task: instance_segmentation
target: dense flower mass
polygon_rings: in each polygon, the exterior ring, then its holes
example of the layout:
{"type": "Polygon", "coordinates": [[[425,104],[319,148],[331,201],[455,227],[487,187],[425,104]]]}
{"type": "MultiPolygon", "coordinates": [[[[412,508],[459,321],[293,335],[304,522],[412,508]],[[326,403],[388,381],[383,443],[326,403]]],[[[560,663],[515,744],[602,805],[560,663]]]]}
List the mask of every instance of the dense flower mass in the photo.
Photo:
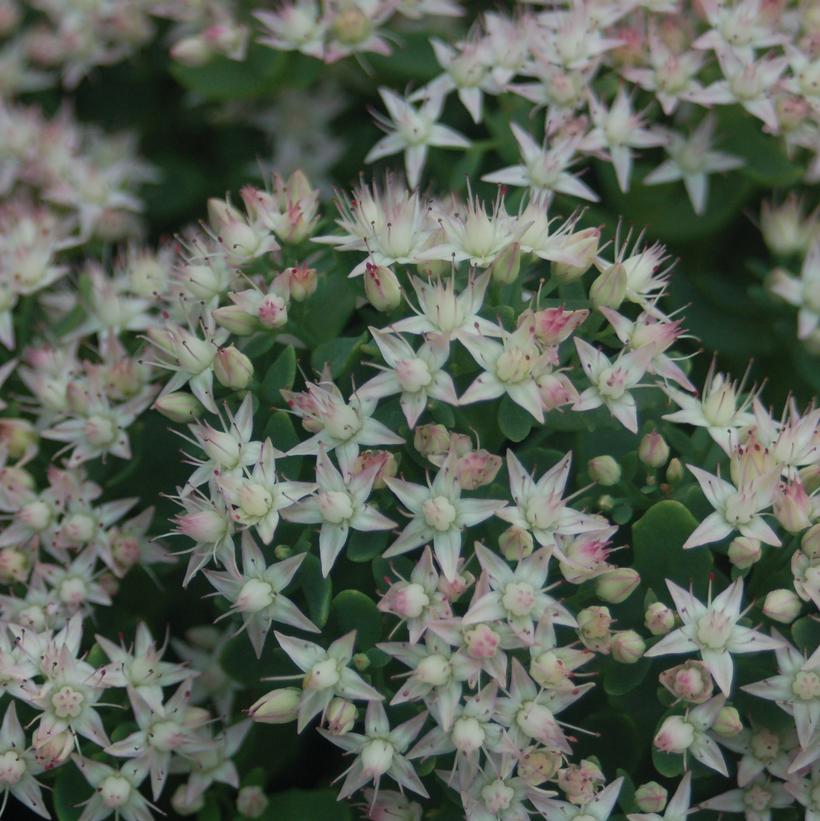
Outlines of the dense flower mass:
{"type": "Polygon", "coordinates": [[[704,366],[687,319],[701,310],[692,267],[718,272],[728,253],[715,235],[756,191],[815,185],[820,177],[820,19],[815,4],[761,1],[532,2],[466,19],[470,7],[446,0],[328,0],[321,2],[0,2],[0,624],[0,815],[102,821],[179,817],[412,819],[681,821],[691,811],[738,813],[763,821],[787,806],[813,820],[820,812],[820,412],[813,400],[820,335],[820,224],[808,193],[763,199],[752,233],[772,259],[750,263],[764,287],[730,288],[725,298],[764,306],[806,380],[778,394],[778,373],[739,376],[731,347],[704,366]],[[202,189],[200,220],[155,243],[160,168],[141,157],[136,138],[85,122],[83,92],[97,76],[135,66],[156,42],[171,54],[173,76],[191,91],[184,104],[221,124],[245,120],[277,141],[274,168],[233,196],[202,189]],[[348,99],[330,85],[310,96],[323,75],[368,102],[383,135],[374,144],[362,111],[349,147],[323,137],[348,99]],[[332,171],[348,148],[368,173],[351,186],[332,171]],[[657,186],[669,198],[673,227],[638,201],[657,186]],[[686,249],[689,229],[713,218],[710,232],[686,249]],[[244,105],[268,97],[274,108],[252,116],[244,105]]]}

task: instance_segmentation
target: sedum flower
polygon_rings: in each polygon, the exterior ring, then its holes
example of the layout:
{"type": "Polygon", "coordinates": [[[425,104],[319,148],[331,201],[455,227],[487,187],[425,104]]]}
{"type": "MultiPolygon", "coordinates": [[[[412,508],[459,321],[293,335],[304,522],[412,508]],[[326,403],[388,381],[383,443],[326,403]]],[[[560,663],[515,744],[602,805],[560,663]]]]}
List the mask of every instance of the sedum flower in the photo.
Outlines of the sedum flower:
{"type": "Polygon", "coordinates": [[[626,815],[629,821],[685,821],[686,817],[690,810],[691,792],[691,772],[687,771],[681,779],[675,792],[662,813],[652,812],[631,813],[626,815]]]}
{"type": "Polygon", "coordinates": [[[733,789],[698,804],[698,809],[735,813],[743,813],[747,821],[770,821],[772,809],[787,807],[793,804],[793,797],[782,782],[769,780],[765,776],[760,776],[744,788],[733,789]]]}
{"type": "Polygon", "coordinates": [[[459,402],[451,376],[444,370],[450,351],[449,341],[445,335],[429,333],[417,352],[401,337],[371,327],[370,332],[380,351],[387,367],[379,366],[381,373],[361,386],[356,393],[365,400],[377,400],[397,393],[401,394],[400,403],[408,425],[412,429],[427,406],[428,397],[454,406],[459,402]]]}
{"type": "Polygon", "coordinates": [[[283,650],[303,673],[294,677],[302,680],[302,695],[298,711],[297,732],[301,732],[316,715],[324,712],[335,697],[351,700],[379,701],[384,697],[349,667],[352,658],[356,631],[351,631],[330,644],[327,649],[301,639],[292,638],[276,632],[275,636],[283,650]]]}
{"type": "Polygon", "coordinates": [[[667,585],[683,625],[665,636],[644,654],[648,657],[699,651],[702,659],[721,691],[727,696],[731,693],[733,673],[732,653],[748,653],[780,649],[784,643],[782,639],[775,637],[770,638],[759,632],[738,624],[742,614],[740,610],[743,593],[743,579],[737,579],[714,599],[709,601],[706,606],[688,592],[668,579],[667,585]]]}
{"type": "Polygon", "coordinates": [[[364,734],[352,733],[336,736],[320,728],[319,732],[328,740],[348,753],[354,753],[356,757],[352,765],[342,774],[346,776],[339,794],[339,800],[345,798],[372,780],[375,787],[372,799],[376,799],[382,777],[389,776],[399,785],[426,798],[428,794],[413,767],[407,759],[405,752],[420,730],[427,718],[427,712],[422,712],[413,718],[391,729],[383,705],[377,701],[371,701],[368,705],[365,717],[364,734]]]}
{"type": "Polygon", "coordinates": [[[820,325],[820,241],[816,241],[810,247],[804,259],[799,278],[794,276],[781,268],[774,269],[769,279],[768,286],[771,291],[788,303],[798,308],[798,329],[797,334],[799,339],[809,339],[820,325]]]}
{"type": "Polygon", "coordinates": [[[387,88],[379,87],[379,93],[388,113],[387,117],[375,114],[377,124],[387,132],[371,149],[365,157],[365,162],[369,163],[397,153],[404,153],[405,171],[410,187],[414,189],[418,186],[429,147],[469,148],[470,142],[462,135],[451,128],[438,123],[444,103],[444,95],[440,92],[430,94],[418,108],[404,98],[387,88]]]}
{"type": "Polygon", "coordinates": [[[386,478],[385,483],[407,509],[412,517],[399,536],[382,556],[388,558],[405,553],[431,541],[436,558],[447,581],[453,581],[457,578],[463,531],[491,517],[504,507],[504,501],[492,499],[465,499],[461,497],[461,489],[457,476],[458,460],[455,451],[451,450],[432,483],[426,487],[395,478],[386,478]]]}
{"type": "Polygon", "coordinates": [[[90,799],[84,803],[84,808],[79,821],[100,821],[112,815],[125,821],[149,821],[153,816],[150,809],[156,809],[138,790],[148,773],[147,769],[133,761],[126,762],[121,768],[116,769],[100,762],[74,754],[72,759],[86,780],[95,790],[90,799]]]}
{"type": "Polygon", "coordinates": [[[579,806],[574,804],[549,798],[533,798],[533,803],[537,809],[547,821],[601,821],[606,821],[611,816],[623,782],[623,778],[619,777],[601,790],[593,799],[579,806]]]}
{"type": "Polygon", "coordinates": [[[728,771],[722,754],[717,744],[707,733],[713,726],[725,702],[724,695],[719,695],[688,710],[684,716],[672,715],[666,718],[654,738],[654,746],[660,751],[670,754],[683,754],[685,764],[687,755],[691,755],[706,766],[728,777],[728,771]]]}
{"type": "Polygon", "coordinates": [[[257,657],[261,656],[266,637],[274,621],[308,632],[319,632],[319,629],[281,592],[289,585],[307,554],[299,554],[268,566],[252,535],[246,530],[242,536],[242,575],[205,570],[205,575],[216,590],[233,605],[227,614],[239,613],[257,657]]]}
{"type": "Polygon", "coordinates": [[[284,509],[282,516],[289,521],[307,524],[321,524],[319,544],[323,576],[328,576],[342,548],[346,542],[350,529],[367,532],[392,529],[397,524],[382,514],[373,506],[366,503],[381,466],[381,462],[374,462],[359,473],[344,476],[332,463],[324,449],[321,445],[316,462],[317,493],[284,509]]]}
{"type": "Polygon", "coordinates": [[[41,787],[35,778],[43,769],[36,759],[34,752],[27,748],[25,734],[17,716],[15,703],[13,701],[8,704],[0,730],[0,791],[2,795],[0,806],[5,807],[9,794],[15,798],[37,815],[47,819],[51,817],[42,799],[41,787]]]}

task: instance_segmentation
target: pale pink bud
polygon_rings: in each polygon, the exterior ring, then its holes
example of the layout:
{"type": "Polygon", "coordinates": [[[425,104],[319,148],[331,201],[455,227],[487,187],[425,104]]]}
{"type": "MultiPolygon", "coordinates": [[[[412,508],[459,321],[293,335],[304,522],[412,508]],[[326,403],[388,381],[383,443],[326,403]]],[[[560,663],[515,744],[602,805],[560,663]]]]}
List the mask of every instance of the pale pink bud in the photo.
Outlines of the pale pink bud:
{"type": "Polygon", "coordinates": [[[743,729],[743,724],[738,711],[735,707],[727,706],[723,706],[719,712],[711,728],[716,733],[724,737],[732,737],[738,735],[743,729]]]}
{"type": "Polygon", "coordinates": [[[286,298],[274,292],[269,292],[263,296],[258,306],[256,311],[259,322],[266,328],[274,330],[282,327],[288,322],[288,304],[286,298]]]}
{"type": "Polygon", "coordinates": [[[46,770],[51,769],[65,762],[74,750],[74,737],[68,730],[57,734],[44,731],[42,726],[38,726],[32,737],[32,745],[37,762],[46,770]]]}
{"type": "Polygon", "coordinates": [[[263,723],[280,724],[288,723],[296,720],[301,696],[301,689],[294,687],[273,689],[256,701],[248,710],[248,715],[252,720],[263,723]]]}
{"type": "Polygon", "coordinates": [[[740,569],[746,569],[756,563],[762,557],[762,549],[760,541],[751,537],[739,536],[731,541],[728,550],[728,556],[731,563],[736,567],[740,569]]]}
{"type": "Polygon", "coordinates": [[[694,741],[694,727],[682,717],[674,715],[666,718],[654,739],[654,746],[664,753],[681,754],[689,748],[694,741]]]}
{"type": "Polygon", "coordinates": [[[799,597],[792,591],[788,589],[776,589],[769,592],[764,600],[763,612],[769,619],[785,624],[789,624],[796,619],[802,608],[802,603],[799,597]]]}
{"type": "Polygon", "coordinates": [[[470,572],[465,572],[457,575],[453,580],[449,581],[443,576],[440,577],[438,583],[438,589],[446,598],[451,603],[457,601],[474,581],[474,577],[470,572]]]}
{"type": "Polygon", "coordinates": [[[667,790],[656,782],[652,781],[643,784],[636,789],[635,794],[635,802],[642,813],[651,813],[658,814],[662,813],[666,805],[668,796],[667,790]]]}
{"type": "Polygon", "coordinates": [[[773,512],[779,523],[790,533],[798,533],[811,525],[812,507],[812,502],[801,482],[796,479],[786,483],[780,483],[775,491],[773,501],[773,512]]]}
{"type": "Polygon", "coordinates": [[[806,531],[803,535],[801,541],[801,551],[810,559],[815,559],[820,557],[820,522],[806,531]]]}
{"type": "Polygon", "coordinates": [[[2,418],[0,422],[0,444],[4,445],[9,459],[14,460],[20,459],[27,452],[36,450],[36,446],[39,440],[39,436],[33,425],[26,420],[15,418],[2,418]]]}
{"type": "Polygon", "coordinates": [[[414,447],[422,456],[441,455],[448,453],[450,445],[450,434],[444,425],[436,424],[419,425],[415,430],[414,435],[414,447]]]}
{"type": "Polygon", "coordinates": [[[589,298],[595,308],[606,307],[616,309],[620,307],[626,295],[627,281],[627,272],[623,264],[617,263],[610,266],[593,281],[590,289],[589,298]]]}
{"type": "Polygon", "coordinates": [[[498,652],[501,642],[501,636],[487,624],[479,624],[464,631],[463,638],[467,655],[474,659],[482,659],[493,658],[498,652]]]}
{"type": "Polygon", "coordinates": [[[254,371],[253,366],[249,358],[232,345],[221,349],[217,353],[213,364],[214,374],[219,382],[226,387],[236,390],[240,390],[246,388],[252,379],[254,371]]]}
{"type": "Polygon", "coordinates": [[[536,381],[543,409],[549,411],[577,401],[579,394],[565,374],[561,373],[546,373],[539,376],[536,381]]]}
{"type": "Polygon", "coordinates": [[[110,809],[116,810],[126,804],[129,800],[133,789],[130,782],[124,776],[117,774],[112,774],[103,779],[97,788],[100,797],[104,806],[110,809]]]}
{"type": "Polygon", "coordinates": [[[638,456],[641,462],[647,466],[656,469],[662,467],[667,461],[669,457],[669,447],[664,438],[658,432],[650,432],[643,437],[639,445],[638,452],[638,456]]]}
{"type": "Polygon", "coordinates": [[[318,662],[308,671],[303,680],[303,688],[306,690],[323,690],[334,686],[338,682],[340,678],[337,661],[333,659],[328,659],[318,662]]]}
{"type": "Polygon", "coordinates": [[[188,788],[188,784],[184,783],[178,786],[171,797],[171,805],[174,810],[179,816],[186,817],[194,815],[204,808],[205,804],[204,793],[191,793],[188,788]]]}
{"type": "Polygon", "coordinates": [[[303,301],[314,294],[318,285],[318,277],[317,270],[308,266],[305,262],[299,265],[287,268],[280,276],[287,278],[287,290],[291,297],[295,302],[299,302],[303,301]]]}
{"type": "Polygon", "coordinates": [[[215,511],[207,509],[177,516],[175,520],[180,532],[199,543],[214,544],[222,540],[229,531],[229,520],[215,511]]]}
{"type": "Polygon", "coordinates": [[[600,606],[591,606],[580,611],[577,617],[579,636],[582,642],[588,649],[605,654],[609,653],[611,639],[610,626],[613,621],[608,608],[600,606]]]}
{"type": "Polygon", "coordinates": [[[261,787],[254,785],[248,785],[240,789],[236,801],[236,808],[238,813],[247,818],[255,819],[263,816],[269,804],[269,800],[261,787]]]}
{"type": "Polygon", "coordinates": [[[16,515],[19,521],[26,525],[35,532],[39,532],[45,529],[52,521],[52,509],[44,502],[37,500],[28,503],[21,508],[16,515]]]}
{"type": "Polygon", "coordinates": [[[684,478],[685,472],[682,462],[677,457],[673,457],[670,461],[666,471],[666,478],[667,482],[674,484],[678,483],[684,478]]]}
{"type": "Polygon", "coordinates": [[[670,608],[661,602],[654,602],[647,607],[645,614],[644,624],[653,636],[661,636],[665,635],[672,630],[675,624],[675,614],[670,608]]]}
{"type": "Polygon", "coordinates": [[[237,305],[226,305],[213,310],[212,315],[217,324],[238,336],[247,336],[256,332],[259,328],[260,324],[257,317],[245,311],[237,305]]]}
{"type": "Polygon", "coordinates": [[[378,266],[367,262],[364,278],[364,288],[367,299],[376,310],[384,312],[393,310],[400,305],[402,297],[402,290],[398,279],[392,270],[384,266],[378,266]]]}
{"type": "Polygon", "coordinates": [[[611,643],[611,653],[615,661],[625,664],[634,664],[642,657],[646,649],[646,645],[642,637],[635,630],[617,631],[613,636],[611,643]]]}
{"type": "Polygon", "coordinates": [[[457,457],[462,457],[467,455],[472,452],[472,440],[468,434],[450,433],[449,444],[448,450],[453,451],[457,457]]]}
{"type": "Polygon", "coordinates": [[[620,567],[598,576],[596,583],[596,593],[604,602],[615,604],[625,601],[640,584],[641,580],[638,572],[631,568],[620,567]]]}
{"type": "Polygon", "coordinates": [[[565,253],[572,254],[575,258],[575,264],[553,262],[551,268],[552,273],[560,282],[567,283],[575,281],[581,278],[591,266],[598,252],[600,237],[600,228],[586,228],[571,235],[564,240],[562,249],[565,253]]]}
{"type": "Polygon", "coordinates": [[[583,759],[577,764],[572,764],[558,771],[558,784],[565,794],[568,801],[577,805],[583,805],[589,803],[594,797],[599,787],[605,783],[605,778],[599,767],[589,759],[583,759]]]}
{"type": "Polygon", "coordinates": [[[357,717],[357,710],[353,703],[342,698],[334,698],[329,704],[325,713],[325,725],[328,731],[333,735],[344,735],[352,730],[357,717]]]}
{"type": "Polygon", "coordinates": [[[398,471],[398,461],[395,455],[387,451],[381,450],[366,450],[359,453],[354,465],[353,474],[358,475],[364,471],[372,469],[375,465],[379,464],[373,483],[373,489],[382,489],[386,486],[384,479],[396,476],[398,471]]]}
{"type": "Polygon", "coordinates": [[[502,465],[502,460],[500,456],[492,454],[483,449],[474,451],[460,458],[457,465],[457,474],[460,486],[465,490],[473,490],[489,484],[494,480],[502,465]]]}
{"type": "Polygon", "coordinates": [[[236,607],[239,612],[251,614],[260,612],[273,604],[276,594],[270,583],[258,578],[250,578],[240,590],[236,600],[236,607]]]}
{"type": "Polygon", "coordinates": [[[499,548],[504,558],[510,561],[517,561],[528,556],[533,552],[534,546],[534,542],[533,537],[529,531],[517,526],[511,526],[502,532],[499,538],[499,548]]]}
{"type": "Polygon", "coordinates": [[[383,739],[374,739],[365,744],[360,753],[360,759],[364,774],[368,775],[368,780],[378,778],[386,773],[392,765],[393,761],[394,748],[391,743],[383,739]]]}
{"type": "Polygon", "coordinates": [[[571,677],[572,672],[564,660],[559,657],[554,651],[550,650],[542,653],[532,660],[529,671],[532,678],[543,687],[550,689],[560,689],[571,677]]]}
{"type": "Polygon", "coordinates": [[[586,319],[590,313],[587,309],[569,310],[559,307],[538,310],[532,317],[535,336],[545,346],[557,345],[568,338],[586,319]]]}
{"type": "Polygon", "coordinates": [[[431,601],[421,584],[400,581],[390,587],[379,603],[378,608],[384,612],[392,613],[404,619],[413,618],[418,618],[431,601]]]}
{"type": "Polygon", "coordinates": [[[159,397],[154,403],[153,407],[164,416],[172,421],[180,423],[186,423],[194,421],[204,413],[204,408],[197,398],[190,394],[182,392],[172,392],[159,397]]]}
{"type": "Polygon", "coordinates": [[[561,763],[561,758],[560,754],[544,749],[532,748],[523,754],[518,761],[517,773],[529,786],[538,786],[553,778],[558,771],[561,763]]]}
{"type": "Polygon", "coordinates": [[[616,485],[621,480],[621,468],[617,461],[610,455],[602,455],[590,459],[587,464],[587,468],[591,479],[598,484],[607,487],[616,485]]]}
{"type": "Polygon", "coordinates": [[[182,64],[191,67],[196,67],[201,66],[208,62],[213,56],[214,52],[207,40],[201,34],[185,37],[174,43],[170,50],[170,54],[173,59],[182,64]]]}
{"type": "Polygon", "coordinates": [[[7,547],[0,549],[0,582],[7,584],[14,582],[25,582],[31,567],[31,560],[29,554],[15,547],[7,547]]]}
{"type": "Polygon", "coordinates": [[[697,704],[705,702],[711,697],[713,690],[713,684],[711,675],[705,665],[699,661],[690,660],[661,673],[659,677],[660,683],[678,698],[697,704]]]}

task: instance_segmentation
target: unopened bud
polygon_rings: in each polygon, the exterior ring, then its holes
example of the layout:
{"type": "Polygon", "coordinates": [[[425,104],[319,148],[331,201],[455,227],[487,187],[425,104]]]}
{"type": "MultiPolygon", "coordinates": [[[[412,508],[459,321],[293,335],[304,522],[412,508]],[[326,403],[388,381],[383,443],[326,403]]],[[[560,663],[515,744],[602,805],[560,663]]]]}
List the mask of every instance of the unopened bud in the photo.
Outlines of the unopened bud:
{"type": "Polygon", "coordinates": [[[806,531],[803,535],[801,541],[801,550],[808,558],[813,560],[820,557],[820,522],[806,531]]]}
{"type": "Polygon", "coordinates": [[[664,438],[658,432],[650,432],[643,437],[639,445],[638,452],[638,456],[641,462],[647,466],[656,469],[662,467],[667,461],[669,457],[669,447],[664,438]]]}
{"type": "Polygon", "coordinates": [[[288,291],[291,297],[295,302],[299,302],[303,301],[314,294],[317,289],[318,283],[318,275],[316,269],[307,266],[307,264],[287,268],[281,276],[287,276],[288,291]]]}
{"type": "Polygon", "coordinates": [[[510,284],[516,281],[519,275],[521,258],[521,251],[520,244],[516,242],[511,244],[500,253],[492,263],[490,267],[492,277],[494,281],[504,284],[510,284]]]}
{"type": "Polygon", "coordinates": [[[667,790],[656,782],[652,781],[643,784],[636,789],[635,794],[635,802],[642,813],[651,813],[658,814],[662,813],[666,805],[668,796],[667,790]]]}
{"type": "Polygon", "coordinates": [[[457,465],[457,473],[459,484],[463,490],[473,490],[489,484],[494,480],[502,465],[501,457],[483,450],[474,451],[460,458],[457,465]]]}
{"type": "Polygon", "coordinates": [[[517,561],[528,556],[533,552],[534,542],[532,535],[528,530],[515,526],[512,526],[503,531],[499,538],[499,548],[504,558],[510,561],[517,561]]]}
{"type": "Polygon", "coordinates": [[[328,731],[333,735],[344,735],[352,730],[357,717],[357,711],[355,705],[351,702],[342,698],[334,698],[329,704],[325,713],[325,725],[328,731]]]}
{"type": "Polygon", "coordinates": [[[588,228],[572,234],[564,240],[562,250],[576,258],[574,264],[560,262],[553,262],[551,267],[552,275],[561,282],[568,283],[575,281],[581,278],[591,266],[598,252],[600,237],[600,228],[588,228]]]}
{"type": "Polygon", "coordinates": [[[613,636],[611,643],[611,653],[615,661],[625,664],[632,664],[637,662],[643,655],[646,649],[646,645],[642,637],[635,630],[617,631],[613,636]]]}
{"type": "Polygon", "coordinates": [[[260,786],[250,785],[240,789],[236,800],[236,808],[239,813],[247,818],[255,819],[262,817],[268,806],[269,800],[260,786]]]}
{"type": "Polygon", "coordinates": [[[29,571],[31,568],[31,559],[28,553],[16,547],[7,547],[0,549],[0,583],[7,584],[14,582],[22,583],[27,579],[29,571]]]}
{"type": "Polygon", "coordinates": [[[192,422],[201,416],[205,410],[199,400],[191,394],[183,392],[172,392],[159,397],[154,403],[153,407],[164,416],[172,421],[180,423],[187,423],[192,422]]]}
{"type": "Polygon", "coordinates": [[[369,658],[366,653],[357,653],[352,657],[351,664],[360,672],[364,672],[369,668],[371,663],[369,658]]]}
{"type": "Polygon", "coordinates": [[[746,569],[756,563],[762,557],[762,549],[760,541],[751,537],[740,536],[733,539],[730,544],[728,550],[728,556],[731,563],[739,569],[746,569]]]}
{"type": "Polygon", "coordinates": [[[559,769],[561,762],[560,754],[544,749],[532,749],[524,753],[518,761],[517,773],[529,786],[537,786],[553,778],[559,769]]]}
{"type": "Polygon", "coordinates": [[[419,425],[415,430],[414,435],[414,447],[422,456],[441,455],[448,453],[450,445],[450,435],[447,429],[444,425],[436,424],[419,425]]]}
{"type": "Polygon", "coordinates": [[[624,567],[609,571],[599,576],[596,581],[596,592],[599,598],[608,603],[618,604],[626,600],[640,584],[641,580],[639,573],[633,569],[624,567]]]}
{"type": "Polygon", "coordinates": [[[213,310],[212,315],[217,324],[238,336],[247,336],[252,334],[260,329],[260,323],[257,317],[245,311],[237,305],[226,305],[213,310]]]}
{"type": "Polygon", "coordinates": [[[625,267],[619,263],[615,263],[597,277],[591,285],[589,298],[595,308],[606,307],[614,309],[619,308],[625,298],[627,285],[627,273],[625,267]]]}
{"type": "Polygon", "coordinates": [[[647,607],[645,614],[644,624],[653,636],[662,636],[671,631],[675,624],[675,614],[670,608],[661,602],[654,602],[647,607]]]}
{"type": "Polygon", "coordinates": [[[593,799],[598,788],[605,783],[605,778],[599,767],[592,761],[588,759],[583,759],[577,764],[572,764],[558,771],[558,783],[570,802],[577,805],[585,805],[593,799]]]}
{"type": "Polygon", "coordinates": [[[811,499],[800,481],[795,479],[787,483],[780,483],[775,491],[773,499],[773,512],[778,521],[786,531],[793,534],[798,533],[807,528],[812,524],[811,520],[813,504],[811,499]]]}
{"type": "Polygon", "coordinates": [[[59,733],[45,732],[43,726],[38,726],[32,737],[32,745],[37,762],[46,770],[53,769],[66,761],[74,749],[75,739],[71,732],[65,731],[59,733]]]}
{"type": "Polygon", "coordinates": [[[692,703],[700,704],[706,701],[711,697],[713,690],[713,684],[711,675],[705,665],[699,661],[690,660],[667,670],[661,673],[659,677],[660,683],[676,697],[692,703]]]}
{"type": "Polygon", "coordinates": [[[213,364],[214,374],[219,382],[224,386],[234,390],[240,390],[246,388],[253,376],[254,370],[250,359],[233,345],[232,345],[221,349],[217,353],[213,364]]]}
{"type": "Polygon", "coordinates": [[[204,793],[191,793],[187,784],[183,783],[178,786],[171,797],[171,805],[177,815],[184,817],[195,815],[205,806],[204,793]]]}
{"type": "Polygon", "coordinates": [[[0,441],[6,448],[7,456],[12,460],[18,460],[26,454],[35,451],[39,438],[37,431],[33,425],[25,419],[15,418],[2,418],[0,422],[0,441]]]}
{"type": "Polygon", "coordinates": [[[580,611],[577,617],[579,636],[582,642],[588,649],[605,654],[609,652],[611,639],[610,626],[613,620],[607,607],[591,606],[580,611]]]}
{"type": "Polygon", "coordinates": [[[681,716],[674,715],[666,718],[654,739],[654,744],[656,748],[665,753],[682,754],[694,743],[694,727],[681,716]]]}
{"type": "Polygon", "coordinates": [[[679,483],[684,478],[685,472],[681,460],[676,457],[671,459],[666,471],[666,479],[668,483],[673,484],[679,483]]]}
{"type": "Polygon", "coordinates": [[[596,483],[603,486],[608,487],[615,485],[621,480],[621,468],[617,461],[610,455],[602,455],[590,459],[587,464],[587,468],[591,479],[596,483]]]}
{"type": "Polygon", "coordinates": [[[735,707],[727,706],[723,706],[719,712],[711,728],[717,734],[724,737],[732,737],[738,735],[743,729],[743,725],[738,711],[735,707]]]}
{"type": "Polygon", "coordinates": [[[768,618],[784,624],[788,624],[795,620],[799,614],[802,608],[802,603],[800,599],[793,591],[786,589],[776,589],[769,592],[764,600],[763,612],[768,618]]]}
{"type": "Polygon", "coordinates": [[[392,270],[384,266],[378,266],[367,262],[364,278],[364,287],[366,296],[371,305],[377,310],[383,312],[392,311],[400,305],[402,297],[402,290],[398,279],[392,270]]]}
{"type": "Polygon", "coordinates": [[[805,467],[800,470],[798,474],[799,480],[805,489],[806,493],[810,495],[814,494],[820,490],[820,464],[813,464],[805,467]]]}
{"type": "Polygon", "coordinates": [[[274,557],[278,561],[282,561],[288,558],[293,555],[293,551],[292,547],[288,545],[281,544],[274,547],[274,557]]]}
{"type": "Polygon", "coordinates": [[[385,485],[385,478],[391,478],[396,476],[398,471],[398,461],[395,455],[387,451],[379,450],[366,450],[359,453],[352,472],[354,476],[372,468],[378,464],[379,466],[372,485],[373,489],[384,489],[385,485]]]}
{"type": "Polygon", "coordinates": [[[248,711],[249,718],[260,723],[282,724],[291,722],[296,720],[302,693],[300,689],[295,687],[273,689],[254,703],[248,711]]]}

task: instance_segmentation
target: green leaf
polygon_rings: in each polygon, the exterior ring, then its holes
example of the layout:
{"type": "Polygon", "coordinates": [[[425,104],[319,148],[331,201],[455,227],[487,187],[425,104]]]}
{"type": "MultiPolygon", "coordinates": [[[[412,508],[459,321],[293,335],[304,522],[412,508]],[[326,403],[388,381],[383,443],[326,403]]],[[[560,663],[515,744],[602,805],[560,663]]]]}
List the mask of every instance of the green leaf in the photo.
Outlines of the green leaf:
{"type": "Polygon", "coordinates": [[[811,655],[820,644],[820,623],[814,618],[806,616],[795,621],[791,628],[792,637],[796,647],[807,655],[811,655]]]}
{"type": "Polygon", "coordinates": [[[699,598],[705,596],[709,573],[712,566],[712,553],[705,547],[683,550],[683,544],[698,524],[687,508],[677,501],[665,500],[654,504],[632,528],[633,537],[634,565],[641,575],[644,584],[652,588],[657,595],[666,602],[670,601],[665,579],[673,579],[680,586],[687,588],[691,584],[699,598]]]}
{"type": "Polygon", "coordinates": [[[358,531],[351,531],[346,548],[347,557],[354,562],[367,562],[382,554],[386,549],[389,536],[387,531],[368,532],[358,531]]]}
{"type": "Polygon", "coordinates": [[[367,650],[380,640],[382,632],[382,619],[381,614],[373,600],[359,590],[343,590],[332,601],[332,618],[339,634],[342,635],[354,630],[356,631],[356,646],[359,651],[367,650]]]}
{"type": "Polygon", "coordinates": [[[247,635],[242,633],[229,640],[222,650],[219,659],[221,668],[232,678],[248,687],[257,686],[261,678],[278,675],[285,675],[292,672],[292,664],[282,650],[276,647],[275,638],[269,635],[260,658],[257,658],[247,635]]]}
{"type": "Polygon", "coordinates": [[[197,821],[221,821],[222,815],[218,805],[213,802],[209,802],[196,814],[197,821]]]}
{"type": "Polygon", "coordinates": [[[242,352],[253,361],[261,357],[265,354],[275,345],[276,339],[276,334],[269,331],[262,333],[258,333],[249,338],[241,347],[242,352]]]}
{"type": "Polygon", "coordinates": [[[285,389],[290,389],[295,381],[297,363],[295,349],[289,344],[269,367],[262,383],[262,397],[269,402],[276,404],[281,401],[280,390],[285,389]]]}
{"type": "Polygon", "coordinates": [[[273,445],[279,450],[286,451],[298,444],[299,438],[294,428],[290,415],[287,412],[279,410],[271,415],[265,428],[263,434],[265,438],[270,438],[273,445]]]}
{"type": "Polygon", "coordinates": [[[681,775],[684,771],[683,762],[683,756],[675,754],[665,753],[652,746],[652,759],[653,765],[659,773],[668,778],[675,778],[681,775]]]}
{"type": "Polygon", "coordinates": [[[293,322],[288,325],[297,336],[311,342],[311,348],[319,343],[339,337],[354,310],[357,289],[352,287],[350,281],[337,267],[332,272],[319,277],[317,290],[307,303],[295,306],[302,309],[292,311],[293,322]]]}
{"type": "Polygon", "coordinates": [[[349,804],[337,802],[336,791],[327,789],[317,789],[309,790],[293,789],[273,794],[263,817],[266,821],[298,821],[330,819],[334,821],[353,821],[349,804]]]}
{"type": "Polygon", "coordinates": [[[65,764],[58,772],[53,791],[53,806],[58,821],[78,821],[84,809],[78,805],[88,800],[93,791],[91,787],[74,764],[65,764]]]}
{"type": "Polygon", "coordinates": [[[644,680],[651,666],[650,659],[642,658],[633,664],[626,664],[620,663],[608,656],[603,664],[603,684],[605,692],[611,695],[623,695],[637,688],[644,680]]]}
{"type": "Polygon", "coordinates": [[[358,359],[357,354],[362,345],[367,341],[368,335],[364,333],[357,337],[341,337],[329,340],[318,345],[313,352],[311,358],[311,365],[316,372],[321,371],[325,365],[329,364],[332,376],[337,379],[347,372],[358,359]]]}
{"type": "Polygon", "coordinates": [[[498,411],[498,424],[501,431],[507,439],[516,442],[521,442],[527,437],[536,421],[530,413],[511,400],[506,394],[501,400],[498,411]]]}
{"type": "Polygon", "coordinates": [[[330,611],[332,592],[332,583],[330,579],[322,576],[320,560],[315,556],[307,554],[299,570],[299,579],[300,587],[306,600],[310,619],[320,628],[327,622],[330,611]]]}

